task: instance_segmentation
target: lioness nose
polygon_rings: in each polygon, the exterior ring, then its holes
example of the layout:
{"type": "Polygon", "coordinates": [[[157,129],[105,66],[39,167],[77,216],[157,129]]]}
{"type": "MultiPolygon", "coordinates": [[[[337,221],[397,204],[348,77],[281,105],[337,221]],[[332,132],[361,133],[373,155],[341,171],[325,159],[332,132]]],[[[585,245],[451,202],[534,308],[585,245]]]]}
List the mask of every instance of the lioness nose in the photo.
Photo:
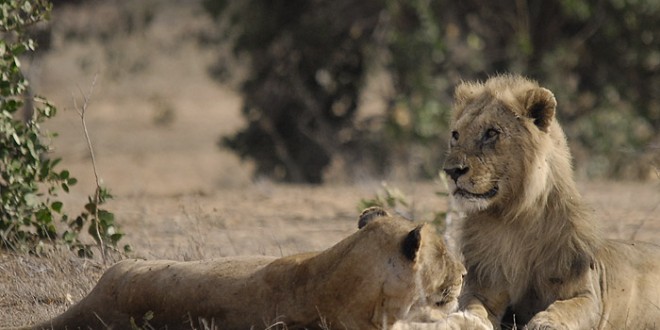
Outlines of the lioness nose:
{"type": "Polygon", "coordinates": [[[444,171],[456,182],[459,177],[465,174],[469,171],[469,167],[456,167],[452,168],[445,168],[444,171]]]}

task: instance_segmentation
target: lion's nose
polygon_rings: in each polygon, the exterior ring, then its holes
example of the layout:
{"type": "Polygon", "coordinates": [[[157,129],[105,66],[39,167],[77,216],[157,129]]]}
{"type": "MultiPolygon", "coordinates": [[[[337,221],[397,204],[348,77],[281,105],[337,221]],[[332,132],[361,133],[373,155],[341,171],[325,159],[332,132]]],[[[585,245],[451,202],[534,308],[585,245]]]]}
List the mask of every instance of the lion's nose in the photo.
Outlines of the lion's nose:
{"type": "Polygon", "coordinates": [[[464,175],[465,174],[469,171],[469,167],[455,167],[453,168],[445,168],[444,171],[456,182],[460,176],[464,175]]]}

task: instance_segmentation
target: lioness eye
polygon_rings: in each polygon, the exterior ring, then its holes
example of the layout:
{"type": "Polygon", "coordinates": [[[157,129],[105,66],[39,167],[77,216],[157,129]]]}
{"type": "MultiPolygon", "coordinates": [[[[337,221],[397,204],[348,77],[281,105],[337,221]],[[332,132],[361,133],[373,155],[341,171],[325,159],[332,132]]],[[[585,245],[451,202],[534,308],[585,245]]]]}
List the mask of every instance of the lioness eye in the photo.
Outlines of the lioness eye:
{"type": "Polygon", "coordinates": [[[456,131],[452,131],[452,139],[454,140],[458,140],[459,136],[459,133],[456,131]]]}
{"type": "Polygon", "coordinates": [[[483,141],[486,142],[490,142],[494,140],[499,134],[499,131],[493,128],[489,128],[485,133],[483,137],[483,141]]]}

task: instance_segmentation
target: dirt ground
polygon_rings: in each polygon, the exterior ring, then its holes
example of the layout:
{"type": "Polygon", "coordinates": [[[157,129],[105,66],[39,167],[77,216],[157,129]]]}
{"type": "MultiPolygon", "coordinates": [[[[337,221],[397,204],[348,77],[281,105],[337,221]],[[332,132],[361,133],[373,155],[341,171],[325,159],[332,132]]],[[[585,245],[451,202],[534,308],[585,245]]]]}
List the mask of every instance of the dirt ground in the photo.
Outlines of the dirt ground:
{"type": "MultiPolygon", "coordinates": [[[[94,56],[99,48],[94,44],[69,44],[61,42],[38,64],[38,92],[55,101],[62,112],[46,127],[60,134],[53,142],[55,155],[63,158],[62,167],[69,169],[80,180],[70,194],[63,197],[67,210],[75,214],[95,188],[90,158],[72,98],[89,89],[94,76],[99,74],[86,118],[97,158],[99,172],[103,182],[116,197],[107,204],[126,236],[120,243],[132,245],[133,251],[128,257],[186,260],[239,255],[283,255],[327,248],[355,230],[359,199],[372,197],[382,189],[381,179],[367,177],[354,182],[332,182],[323,186],[284,185],[250,177],[251,164],[240,160],[234,155],[217,147],[219,136],[235,131],[244,124],[240,114],[240,97],[232,87],[214,82],[207,75],[207,67],[215,58],[213,52],[196,49],[192,44],[184,43],[166,52],[156,46],[152,50],[142,49],[140,54],[151,56],[148,70],[135,74],[127,73],[110,79],[107,63],[94,56]],[[76,64],[82,56],[89,56],[95,69],[84,71],[76,64]]],[[[0,251],[0,327],[32,323],[60,313],[83,296],[111,262],[79,259],[70,252],[57,249],[43,258],[0,251]]],[[[608,237],[636,239],[660,243],[660,180],[649,182],[580,182],[579,186],[608,237]]],[[[443,189],[435,182],[417,182],[397,179],[388,182],[389,186],[399,188],[413,204],[411,215],[418,220],[428,219],[433,212],[447,209],[447,201],[434,193],[443,189]]],[[[170,40],[162,32],[165,23],[159,23],[133,41],[125,42],[126,52],[137,45],[164,45],[170,40]]],[[[195,24],[181,23],[172,29],[203,29],[204,20],[195,24]]],[[[171,12],[165,12],[156,17],[166,22],[171,12]]],[[[54,19],[67,13],[55,12],[54,19]]]]}

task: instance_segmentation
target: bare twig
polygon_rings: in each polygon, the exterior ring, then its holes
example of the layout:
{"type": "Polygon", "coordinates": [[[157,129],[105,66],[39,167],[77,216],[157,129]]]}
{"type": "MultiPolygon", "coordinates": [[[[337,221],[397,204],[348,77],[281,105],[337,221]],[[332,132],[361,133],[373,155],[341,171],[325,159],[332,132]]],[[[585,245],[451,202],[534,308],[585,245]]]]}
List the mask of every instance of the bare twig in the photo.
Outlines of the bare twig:
{"type": "Polygon", "coordinates": [[[96,233],[99,241],[98,242],[99,248],[101,252],[104,264],[106,263],[106,256],[105,245],[101,234],[98,207],[100,203],[100,196],[101,190],[100,179],[98,173],[95,156],[85,119],[85,114],[90,102],[98,76],[98,73],[94,77],[89,90],[86,95],[83,90],[79,88],[80,93],[83,101],[82,107],[78,107],[75,96],[73,99],[74,106],[81,119],[83,129],[92,161],[93,172],[95,177],[95,182],[96,186],[95,191],[94,198],[95,208],[94,206],[95,225],[96,233]]]}

